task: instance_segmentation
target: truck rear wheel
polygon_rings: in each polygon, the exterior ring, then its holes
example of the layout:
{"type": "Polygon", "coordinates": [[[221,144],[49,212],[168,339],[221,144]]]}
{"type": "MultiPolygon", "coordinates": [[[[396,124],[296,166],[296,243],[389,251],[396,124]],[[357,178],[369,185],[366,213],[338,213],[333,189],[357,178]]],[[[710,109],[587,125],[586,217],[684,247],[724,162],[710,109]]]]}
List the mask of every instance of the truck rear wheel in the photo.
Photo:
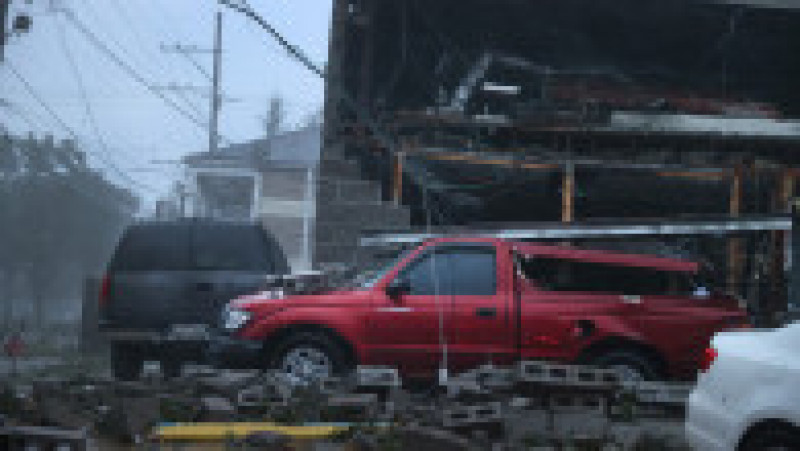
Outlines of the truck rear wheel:
{"type": "Polygon", "coordinates": [[[616,370],[624,382],[636,382],[658,380],[662,378],[657,366],[650,359],[638,352],[625,350],[619,350],[606,352],[589,360],[590,365],[616,370]]]}
{"type": "Polygon", "coordinates": [[[128,381],[137,379],[141,373],[144,360],[144,356],[141,346],[135,343],[129,343],[112,343],[110,351],[111,357],[111,369],[114,377],[119,380],[128,381]]]}
{"type": "Polygon", "coordinates": [[[270,366],[288,375],[293,384],[300,385],[309,385],[328,377],[342,374],[349,370],[351,365],[347,358],[346,353],[338,344],[323,334],[305,332],[291,335],[280,343],[273,354],[270,366]]]}

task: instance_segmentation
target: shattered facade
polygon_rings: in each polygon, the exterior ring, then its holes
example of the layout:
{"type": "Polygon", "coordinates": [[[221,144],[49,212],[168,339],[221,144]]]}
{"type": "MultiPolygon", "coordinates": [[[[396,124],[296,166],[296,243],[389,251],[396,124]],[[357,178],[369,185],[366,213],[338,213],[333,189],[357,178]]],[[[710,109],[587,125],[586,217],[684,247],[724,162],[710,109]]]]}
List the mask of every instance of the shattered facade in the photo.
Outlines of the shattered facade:
{"type": "MultiPolygon", "coordinates": [[[[662,1],[436,1],[337,0],[334,5],[327,80],[325,122],[321,175],[335,178],[338,165],[358,166],[361,179],[380,186],[383,203],[408,210],[410,220],[378,225],[365,220],[350,226],[352,236],[365,229],[434,225],[637,218],[676,217],[686,215],[740,215],[791,211],[800,157],[800,98],[793,82],[800,74],[800,62],[794,57],[800,37],[800,10],[762,7],[757,2],[662,1]]],[[[765,244],[748,239],[732,239],[710,251],[697,243],[687,244],[698,254],[713,252],[731,290],[746,292],[745,281],[755,263],[746,260],[744,253],[762,245],[774,251],[776,267],[784,262],[784,236],[777,232],[765,244]]],[[[355,239],[338,241],[337,252],[328,252],[330,244],[317,239],[318,262],[350,260],[355,239]]],[[[319,215],[320,230],[326,229],[326,214],[319,215]]],[[[686,239],[672,247],[687,247],[686,239]]]]}

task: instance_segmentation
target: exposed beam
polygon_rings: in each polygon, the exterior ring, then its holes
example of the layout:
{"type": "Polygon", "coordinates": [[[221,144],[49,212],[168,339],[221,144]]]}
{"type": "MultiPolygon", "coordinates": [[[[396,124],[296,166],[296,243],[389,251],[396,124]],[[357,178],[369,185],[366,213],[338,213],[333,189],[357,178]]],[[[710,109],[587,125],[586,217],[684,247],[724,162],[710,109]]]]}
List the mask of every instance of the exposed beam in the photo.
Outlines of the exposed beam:
{"type": "Polygon", "coordinates": [[[792,218],[788,215],[760,215],[745,217],[727,217],[723,219],[686,219],[682,220],[666,219],[656,221],[622,222],[614,224],[574,223],[551,223],[535,224],[498,229],[473,229],[455,228],[434,233],[368,233],[360,239],[361,246],[376,246],[418,243],[430,239],[458,236],[517,240],[578,239],[629,236],[709,235],[715,235],[776,230],[783,231],[792,230],[792,218]]]}
{"type": "Polygon", "coordinates": [[[761,8],[770,8],[787,9],[800,10],[800,3],[796,0],[716,0],[717,2],[722,3],[740,5],[761,8]]]}
{"type": "MultiPolygon", "coordinates": [[[[741,250],[742,244],[740,238],[733,237],[728,240],[728,277],[727,281],[728,289],[735,293],[738,284],[741,267],[741,260],[742,254],[741,250]]],[[[729,204],[729,213],[732,218],[740,217],[741,211],[743,193],[742,182],[743,169],[739,167],[734,172],[731,182],[729,204]]]]}
{"type": "Polygon", "coordinates": [[[574,204],[575,182],[576,184],[575,175],[575,169],[573,165],[567,165],[564,170],[562,182],[562,213],[561,218],[563,223],[570,223],[574,221],[574,215],[575,211],[574,204]]]}

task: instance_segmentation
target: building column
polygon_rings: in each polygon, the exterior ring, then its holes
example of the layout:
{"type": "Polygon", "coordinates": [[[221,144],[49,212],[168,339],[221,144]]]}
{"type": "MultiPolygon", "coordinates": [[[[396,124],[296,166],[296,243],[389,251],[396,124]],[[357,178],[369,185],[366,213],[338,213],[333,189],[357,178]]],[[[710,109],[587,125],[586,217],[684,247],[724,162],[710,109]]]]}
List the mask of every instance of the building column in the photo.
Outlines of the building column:
{"type": "Polygon", "coordinates": [[[395,206],[399,206],[402,204],[403,182],[403,178],[405,158],[405,152],[401,151],[393,156],[393,184],[392,199],[395,206]]]}
{"type": "MultiPolygon", "coordinates": [[[[788,306],[786,268],[786,261],[789,250],[787,246],[787,231],[771,231],[771,249],[770,272],[769,276],[770,282],[769,299],[767,309],[770,315],[786,311],[788,306]]],[[[773,209],[777,213],[791,213],[792,209],[790,203],[793,196],[794,186],[794,173],[789,169],[785,169],[776,174],[773,209]]]]}
{"type": "Polygon", "coordinates": [[[574,203],[575,197],[575,169],[574,164],[569,163],[565,166],[562,181],[562,203],[561,220],[565,223],[572,223],[575,219],[574,203]]]}
{"type": "MultiPolygon", "coordinates": [[[[740,279],[741,265],[741,253],[742,243],[741,238],[736,237],[728,238],[728,278],[727,282],[728,290],[732,293],[738,293],[738,287],[740,279]]],[[[737,217],[741,215],[743,190],[742,185],[743,168],[739,165],[733,172],[730,189],[729,210],[730,217],[737,217]]]]}

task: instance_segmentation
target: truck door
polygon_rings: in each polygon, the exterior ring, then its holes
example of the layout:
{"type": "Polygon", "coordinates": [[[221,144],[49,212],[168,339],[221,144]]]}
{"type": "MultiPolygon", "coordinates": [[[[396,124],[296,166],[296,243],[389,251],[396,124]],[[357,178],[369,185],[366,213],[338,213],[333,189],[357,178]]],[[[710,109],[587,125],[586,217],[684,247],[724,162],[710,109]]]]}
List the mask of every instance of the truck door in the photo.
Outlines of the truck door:
{"type": "Polygon", "coordinates": [[[390,285],[403,286],[406,292],[392,299],[383,291],[379,289],[373,311],[368,314],[368,364],[374,364],[396,366],[404,375],[414,377],[429,377],[433,375],[442,358],[442,342],[447,338],[445,329],[440,328],[440,322],[445,325],[450,304],[449,296],[450,284],[446,269],[446,256],[440,252],[424,251],[404,266],[389,283],[390,285]]]}
{"type": "Polygon", "coordinates": [[[452,308],[448,323],[451,341],[449,349],[451,358],[450,370],[459,371],[476,367],[484,363],[507,364],[512,362],[515,355],[513,305],[512,287],[506,286],[508,277],[501,277],[505,271],[511,272],[512,268],[502,265],[509,262],[499,260],[495,246],[481,245],[452,248],[448,250],[448,274],[452,281],[451,297],[452,308]]]}

